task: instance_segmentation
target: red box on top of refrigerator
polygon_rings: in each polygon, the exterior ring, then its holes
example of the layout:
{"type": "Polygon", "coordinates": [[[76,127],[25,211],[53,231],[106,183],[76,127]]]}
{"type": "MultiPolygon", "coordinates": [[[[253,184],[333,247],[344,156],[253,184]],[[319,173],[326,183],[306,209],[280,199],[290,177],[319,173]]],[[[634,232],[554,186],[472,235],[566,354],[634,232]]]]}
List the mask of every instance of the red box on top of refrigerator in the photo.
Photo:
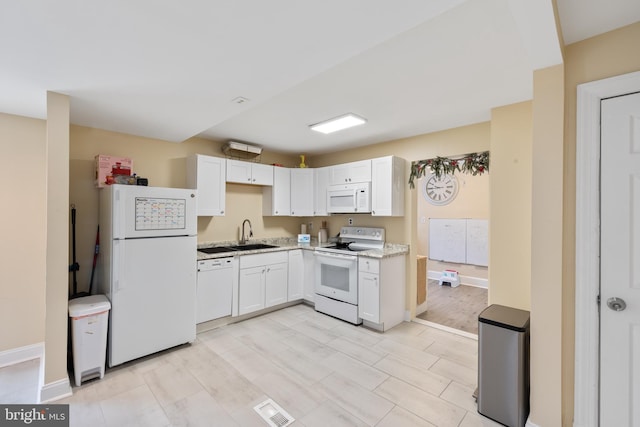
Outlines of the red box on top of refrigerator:
{"type": "Polygon", "coordinates": [[[133,163],[130,158],[107,155],[98,155],[95,157],[96,167],[95,177],[96,179],[96,187],[102,188],[113,183],[113,175],[131,175],[133,168],[133,163]]]}

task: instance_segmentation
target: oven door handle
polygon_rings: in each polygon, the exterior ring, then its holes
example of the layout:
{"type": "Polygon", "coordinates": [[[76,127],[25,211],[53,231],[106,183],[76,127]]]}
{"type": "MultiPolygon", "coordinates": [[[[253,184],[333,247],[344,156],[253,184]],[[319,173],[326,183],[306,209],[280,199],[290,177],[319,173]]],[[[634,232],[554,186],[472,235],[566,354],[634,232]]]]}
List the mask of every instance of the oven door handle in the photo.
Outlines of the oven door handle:
{"type": "Polygon", "coordinates": [[[350,260],[355,260],[357,259],[357,255],[352,255],[340,254],[325,252],[315,252],[316,257],[317,256],[323,257],[330,257],[343,259],[350,260]]]}

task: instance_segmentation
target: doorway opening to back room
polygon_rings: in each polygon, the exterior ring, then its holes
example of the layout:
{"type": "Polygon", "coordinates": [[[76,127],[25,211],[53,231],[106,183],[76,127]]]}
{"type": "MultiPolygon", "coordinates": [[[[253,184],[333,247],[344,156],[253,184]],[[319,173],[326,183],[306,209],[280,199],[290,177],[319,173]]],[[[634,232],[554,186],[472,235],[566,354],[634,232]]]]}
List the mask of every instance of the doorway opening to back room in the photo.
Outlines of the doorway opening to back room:
{"type": "Polygon", "coordinates": [[[473,336],[478,334],[478,314],[487,307],[489,282],[488,277],[489,173],[475,175],[456,172],[438,177],[429,173],[416,180],[417,202],[417,212],[415,216],[417,223],[417,270],[416,321],[424,321],[434,326],[453,330],[464,335],[473,336]]]}

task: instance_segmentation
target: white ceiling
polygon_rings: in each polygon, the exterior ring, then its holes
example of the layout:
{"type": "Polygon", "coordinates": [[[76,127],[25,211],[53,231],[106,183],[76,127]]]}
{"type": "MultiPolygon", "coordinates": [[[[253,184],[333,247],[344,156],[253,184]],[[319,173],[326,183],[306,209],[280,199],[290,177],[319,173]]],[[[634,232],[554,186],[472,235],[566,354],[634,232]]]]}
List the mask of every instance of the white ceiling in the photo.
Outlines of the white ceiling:
{"type": "MultiPolygon", "coordinates": [[[[298,153],[319,153],[415,135],[488,120],[491,108],[532,98],[532,70],[562,62],[551,0],[525,2],[515,0],[327,0],[318,3],[305,0],[240,0],[128,1],[33,0],[0,4],[0,112],[40,118],[46,118],[46,90],[68,94],[71,98],[71,123],[177,142],[196,135],[214,139],[232,139],[256,143],[271,150],[298,153]],[[315,134],[307,126],[351,111],[368,119],[367,125],[329,135],[315,134]],[[237,105],[235,97],[246,97],[249,101],[237,105]]],[[[557,0],[565,42],[572,43],[640,20],[640,2],[636,0],[557,0]]]]}

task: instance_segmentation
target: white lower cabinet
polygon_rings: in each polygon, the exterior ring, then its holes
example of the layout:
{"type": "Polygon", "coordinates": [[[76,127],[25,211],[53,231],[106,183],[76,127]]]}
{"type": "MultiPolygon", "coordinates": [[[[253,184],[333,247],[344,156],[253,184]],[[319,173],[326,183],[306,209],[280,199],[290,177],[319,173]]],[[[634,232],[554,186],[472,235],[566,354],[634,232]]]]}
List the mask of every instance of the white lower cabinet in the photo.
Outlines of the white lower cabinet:
{"type": "Polygon", "coordinates": [[[359,317],[365,320],[380,324],[380,300],[379,275],[373,273],[359,272],[358,282],[359,290],[359,302],[358,300],[359,317]]]}
{"type": "Polygon", "coordinates": [[[240,270],[239,285],[239,314],[241,315],[265,308],[265,278],[266,266],[258,266],[260,267],[242,268],[240,270]]]}
{"type": "Polygon", "coordinates": [[[404,320],[405,308],[405,290],[406,260],[404,255],[380,259],[360,256],[358,262],[358,291],[359,295],[358,306],[358,314],[365,325],[381,331],[387,330],[400,323],[404,320]]]}
{"type": "Polygon", "coordinates": [[[282,303],[287,302],[288,292],[288,263],[286,261],[276,264],[271,264],[266,266],[265,281],[265,307],[271,307],[282,303]]]}
{"type": "Polygon", "coordinates": [[[303,294],[303,298],[305,301],[313,303],[315,298],[315,255],[313,250],[303,250],[304,277],[303,294]]]}
{"type": "Polygon", "coordinates": [[[293,301],[302,299],[304,290],[304,274],[303,249],[296,249],[294,250],[290,250],[288,254],[288,301],[293,301]]]}
{"type": "Polygon", "coordinates": [[[238,288],[238,314],[242,315],[282,303],[287,301],[288,277],[288,251],[280,251],[261,254],[240,256],[240,268],[238,288]]]}

